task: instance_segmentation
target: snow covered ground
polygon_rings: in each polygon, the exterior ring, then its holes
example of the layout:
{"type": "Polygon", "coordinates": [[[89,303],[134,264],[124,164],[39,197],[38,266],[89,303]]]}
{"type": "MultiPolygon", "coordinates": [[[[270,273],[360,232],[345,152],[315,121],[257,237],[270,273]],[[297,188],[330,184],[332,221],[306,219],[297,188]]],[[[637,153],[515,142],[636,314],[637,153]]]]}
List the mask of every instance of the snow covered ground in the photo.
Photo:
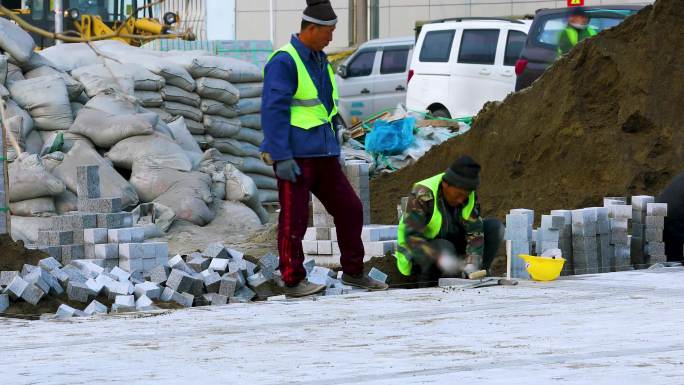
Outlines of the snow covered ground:
{"type": "Polygon", "coordinates": [[[294,301],[231,305],[67,321],[26,321],[0,318],[0,374],[2,384],[286,384],[564,384],[619,385],[684,384],[684,267],[655,270],[584,276],[548,283],[522,282],[519,286],[445,290],[439,288],[368,293],[294,301]]]}

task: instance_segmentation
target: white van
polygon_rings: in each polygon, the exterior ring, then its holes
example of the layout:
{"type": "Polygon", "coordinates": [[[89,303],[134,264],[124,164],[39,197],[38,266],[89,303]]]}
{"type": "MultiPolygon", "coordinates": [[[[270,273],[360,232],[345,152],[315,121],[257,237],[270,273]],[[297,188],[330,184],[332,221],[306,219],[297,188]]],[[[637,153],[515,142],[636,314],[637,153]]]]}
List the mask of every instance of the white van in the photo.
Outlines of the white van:
{"type": "Polygon", "coordinates": [[[515,64],[525,43],[532,20],[515,20],[484,18],[459,18],[444,20],[423,25],[416,43],[410,68],[406,105],[409,110],[428,111],[434,116],[439,117],[455,118],[475,116],[487,101],[503,100],[509,93],[514,92],[516,79],[515,72],[515,64]]]}
{"type": "Polygon", "coordinates": [[[408,71],[414,44],[414,37],[377,39],[365,43],[338,68],[336,79],[339,93],[339,112],[346,125],[350,126],[380,111],[396,107],[398,103],[405,103],[408,71]]]}

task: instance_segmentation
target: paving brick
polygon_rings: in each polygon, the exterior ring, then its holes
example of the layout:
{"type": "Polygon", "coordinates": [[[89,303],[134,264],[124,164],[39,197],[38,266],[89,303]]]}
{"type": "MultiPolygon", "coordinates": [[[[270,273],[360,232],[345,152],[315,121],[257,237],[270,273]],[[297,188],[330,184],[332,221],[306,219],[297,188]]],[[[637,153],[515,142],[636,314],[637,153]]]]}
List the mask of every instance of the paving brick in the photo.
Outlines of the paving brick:
{"type": "Polygon", "coordinates": [[[105,228],[109,229],[128,228],[133,227],[133,218],[131,213],[125,212],[121,212],[119,213],[101,213],[95,214],[96,218],[96,225],[91,227],[105,228]]]}
{"type": "Polygon", "coordinates": [[[218,258],[213,258],[211,261],[209,268],[210,269],[221,274],[227,271],[228,267],[229,261],[228,259],[218,258]]]}
{"type": "Polygon", "coordinates": [[[13,279],[17,276],[19,276],[19,271],[1,271],[0,274],[0,286],[6,286],[10,284],[13,279]]]}
{"type": "Polygon", "coordinates": [[[307,272],[307,275],[315,266],[315,259],[312,258],[310,259],[305,260],[304,265],[304,267],[307,272]]]}
{"type": "Polygon", "coordinates": [[[143,259],[142,262],[143,268],[142,266],[142,271],[147,273],[154,269],[154,268],[163,264],[164,263],[155,259],[143,259]]]}
{"type": "Polygon", "coordinates": [[[220,285],[219,289],[218,294],[223,295],[227,297],[231,297],[235,295],[237,286],[237,279],[230,277],[224,275],[221,279],[220,285]]]}
{"type": "Polygon", "coordinates": [[[647,215],[645,218],[645,225],[651,228],[656,228],[663,229],[664,227],[664,217],[662,216],[655,216],[647,215]]]}
{"type": "Polygon", "coordinates": [[[115,229],[108,229],[108,242],[111,243],[124,244],[128,244],[132,243],[132,235],[131,228],[119,228],[115,229]]]}
{"type": "Polygon", "coordinates": [[[120,256],[119,251],[119,244],[113,243],[106,243],[104,244],[99,244],[93,245],[95,258],[100,259],[105,259],[107,260],[116,259],[118,260],[120,256]]]}
{"type": "Polygon", "coordinates": [[[49,274],[49,273],[41,268],[32,270],[29,274],[24,275],[23,278],[27,283],[35,285],[41,289],[45,293],[50,292],[51,287],[48,281],[55,280],[49,274]]]}
{"type": "Polygon", "coordinates": [[[308,274],[307,278],[309,282],[316,284],[329,286],[331,282],[331,278],[329,274],[330,269],[323,267],[319,266],[315,266],[309,274],[308,274]]]}
{"type": "Polygon", "coordinates": [[[647,242],[663,242],[663,229],[655,228],[646,228],[645,232],[644,233],[644,240],[647,242]]]}
{"type": "Polygon", "coordinates": [[[374,267],[369,271],[368,276],[371,278],[378,281],[385,283],[387,279],[388,275],[379,270],[374,267]]]}
{"type": "Polygon", "coordinates": [[[317,241],[317,246],[318,254],[321,255],[332,255],[332,241],[317,241]]]}
{"type": "Polygon", "coordinates": [[[222,275],[222,278],[227,277],[235,279],[237,282],[237,287],[239,288],[246,285],[246,280],[244,272],[241,270],[237,272],[232,272],[226,273],[222,275]]]}
{"type": "Polygon", "coordinates": [[[58,307],[56,314],[56,317],[60,319],[64,319],[74,317],[76,314],[77,310],[65,304],[63,304],[58,307]]]}
{"type": "Polygon", "coordinates": [[[108,298],[108,299],[113,300],[119,295],[129,295],[130,283],[128,282],[111,281],[104,284],[104,291],[108,298]]]}
{"type": "Polygon", "coordinates": [[[192,294],[195,296],[200,296],[205,293],[204,286],[204,280],[202,276],[198,274],[194,275],[196,276],[190,276],[191,280],[191,287],[188,291],[188,293],[192,294]]]}
{"type": "Polygon", "coordinates": [[[652,256],[660,256],[665,255],[665,243],[661,242],[648,242],[645,247],[645,251],[647,255],[652,256]]]}
{"type": "Polygon", "coordinates": [[[660,216],[664,217],[667,216],[667,203],[648,203],[646,212],[647,216],[660,216]]]}
{"type": "Polygon", "coordinates": [[[77,202],[78,210],[83,212],[92,213],[117,213],[122,211],[122,202],[121,198],[98,198],[94,199],[82,198],[79,197],[77,202]]]}
{"type": "Polygon", "coordinates": [[[197,272],[200,272],[210,267],[211,261],[209,258],[207,258],[200,256],[195,256],[187,262],[188,266],[197,272]]]}
{"type": "Polygon", "coordinates": [[[218,294],[214,293],[213,297],[212,295],[211,305],[216,306],[226,305],[228,301],[228,297],[218,294]]]}
{"type": "Polygon", "coordinates": [[[637,196],[632,196],[631,199],[631,205],[637,210],[645,212],[647,209],[647,204],[655,202],[655,197],[651,196],[644,195],[641,195],[637,196]]]}
{"type": "Polygon", "coordinates": [[[371,256],[383,256],[390,252],[396,251],[396,247],[397,241],[381,241],[379,242],[364,242],[364,246],[365,254],[371,256]]]}
{"type": "Polygon", "coordinates": [[[235,292],[234,296],[228,298],[230,303],[239,302],[251,301],[256,295],[256,293],[252,290],[246,286],[242,286],[235,292]],[[239,299],[236,301],[234,301],[234,297],[235,298],[239,299]]]}
{"type": "Polygon", "coordinates": [[[83,283],[88,279],[83,273],[80,268],[77,267],[72,265],[67,265],[62,268],[61,271],[67,275],[68,275],[68,280],[69,282],[73,281],[83,283]]]}
{"type": "Polygon", "coordinates": [[[143,268],[143,260],[142,258],[138,259],[128,259],[120,258],[119,261],[119,267],[124,270],[131,272],[133,272],[137,270],[142,270],[143,268]]]}
{"type": "Polygon", "coordinates": [[[303,240],[302,242],[303,252],[306,254],[318,254],[318,241],[313,241],[303,240]]]}
{"type": "Polygon", "coordinates": [[[192,294],[188,293],[182,293],[174,292],[172,298],[172,300],[180,305],[185,307],[187,308],[192,307],[192,305],[194,301],[194,297],[192,294]]]}
{"type": "Polygon", "coordinates": [[[213,271],[208,271],[208,274],[203,277],[204,284],[207,292],[212,293],[218,293],[221,283],[221,275],[213,271]]]}
{"type": "Polygon", "coordinates": [[[191,267],[187,265],[180,255],[177,255],[167,261],[168,266],[174,269],[180,270],[188,274],[194,274],[195,272],[191,267]]]}
{"type": "Polygon", "coordinates": [[[116,267],[116,268],[112,269],[109,274],[115,277],[120,282],[124,282],[128,281],[131,277],[131,273],[120,268],[116,267]]]}
{"type": "Polygon", "coordinates": [[[166,286],[171,288],[177,292],[186,292],[190,290],[193,284],[193,279],[186,273],[182,271],[177,269],[173,269],[170,274],[166,282],[166,286]]]}
{"type": "Polygon", "coordinates": [[[93,199],[100,198],[101,194],[100,187],[99,165],[87,165],[85,166],[77,166],[76,173],[77,171],[77,196],[80,198],[86,198],[93,199]]]}
{"type": "Polygon", "coordinates": [[[150,271],[150,281],[161,285],[165,283],[171,270],[169,267],[163,265],[159,265],[151,270],[150,271]]]}
{"type": "Polygon", "coordinates": [[[32,271],[40,269],[38,266],[28,264],[24,264],[22,267],[22,270],[20,274],[23,277],[31,273],[32,271]]]}
{"type": "Polygon", "coordinates": [[[61,262],[62,260],[62,247],[60,246],[39,246],[38,249],[48,255],[48,256],[53,258],[61,262]]]}
{"type": "Polygon", "coordinates": [[[565,223],[565,217],[556,215],[557,216],[551,215],[541,215],[541,229],[552,229],[561,230],[565,223]]]}
{"type": "Polygon", "coordinates": [[[119,246],[119,259],[142,259],[145,254],[145,248],[144,244],[140,243],[120,243],[119,246]]]}
{"type": "Polygon", "coordinates": [[[105,285],[101,282],[95,280],[97,279],[89,278],[85,283],[85,284],[91,292],[92,295],[95,296],[99,295],[102,290],[103,290],[104,286],[105,285]]]}
{"type": "Polygon", "coordinates": [[[217,258],[228,259],[230,256],[228,251],[223,243],[219,242],[215,242],[208,245],[203,254],[205,256],[209,258],[217,258]]]}
{"type": "Polygon", "coordinates": [[[104,244],[108,242],[108,229],[104,228],[94,228],[90,229],[83,229],[84,235],[84,244],[104,244]]]}
{"type": "Polygon", "coordinates": [[[26,302],[36,306],[40,300],[44,297],[45,293],[41,288],[33,284],[29,284],[23,292],[21,298],[26,302]]]}
{"type": "Polygon", "coordinates": [[[154,303],[151,298],[148,297],[144,295],[138,298],[135,302],[135,307],[137,311],[147,311],[155,309],[154,303]]]}
{"type": "Polygon", "coordinates": [[[379,241],[392,240],[396,239],[396,226],[376,225],[367,225],[363,226],[361,235],[362,241],[367,242],[375,242],[379,241]]]}
{"type": "Polygon", "coordinates": [[[532,227],[534,224],[534,210],[526,209],[513,209],[509,211],[509,214],[514,214],[512,215],[520,214],[525,215],[527,218],[527,226],[532,227]]]}
{"type": "Polygon", "coordinates": [[[100,274],[104,272],[104,268],[98,265],[92,260],[76,260],[72,263],[80,269],[84,276],[91,278],[95,278],[100,274]]]}
{"type": "Polygon", "coordinates": [[[276,255],[271,253],[267,253],[259,259],[258,264],[260,268],[260,272],[264,275],[266,279],[270,279],[273,277],[273,273],[279,268],[279,257],[276,255]]]}
{"type": "Polygon", "coordinates": [[[162,292],[160,296],[160,300],[165,302],[169,302],[172,301],[173,295],[175,293],[174,290],[168,287],[165,287],[162,292]]]}
{"type": "Polygon", "coordinates": [[[72,260],[76,260],[85,259],[85,250],[84,245],[79,245],[73,244],[75,245],[66,245],[62,246],[62,263],[66,264],[72,261],[72,260]]]}
{"type": "Polygon", "coordinates": [[[4,313],[9,307],[9,296],[6,294],[0,294],[0,313],[4,313]]]}
{"type": "Polygon", "coordinates": [[[528,279],[530,278],[525,267],[525,262],[518,256],[522,254],[529,256],[531,252],[530,243],[526,241],[520,241],[506,240],[507,254],[507,277],[512,278],[528,279]]]}
{"type": "Polygon", "coordinates": [[[331,240],[331,229],[327,227],[308,227],[303,239],[311,241],[324,240],[331,240]]]}
{"type": "Polygon", "coordinates": [[[606,207],[614,205],[623,205],[627,204],[627,201],[626,197],[604,197],[603,202],[603,206],[606,207]]]}
{"type": "Polygon", "coordinates": [[[58,230],[39,230],[38,235],[37,244],[45,246],[60,246],[65,245],[74,244],[74,231],[72,230],[56,231],[58,230]]]}
{"type": "Polygon", "coordinates": [[[97,314],[107,314],[108,312],[108,307],[101,303],[96,300],[93,300],[84,310],[84,314],[91,316],[97,314]]]}
{"type": "Polygon", "coordinates": [[[3,292],[3,294],[8,294],[11,299],[16,301],[21,297],[23,293],[26,289],[30,283],[27,282],[21,277],[17,275],[12,279],[3,292]]]}
{"type": "Polygon", "coordinates": [[[70,281],[67,287],[67,295],[69,300],[83,303],[87,303],[92,295],[90,290],[85,283],[78,282],[74,282],[70,281]]]}

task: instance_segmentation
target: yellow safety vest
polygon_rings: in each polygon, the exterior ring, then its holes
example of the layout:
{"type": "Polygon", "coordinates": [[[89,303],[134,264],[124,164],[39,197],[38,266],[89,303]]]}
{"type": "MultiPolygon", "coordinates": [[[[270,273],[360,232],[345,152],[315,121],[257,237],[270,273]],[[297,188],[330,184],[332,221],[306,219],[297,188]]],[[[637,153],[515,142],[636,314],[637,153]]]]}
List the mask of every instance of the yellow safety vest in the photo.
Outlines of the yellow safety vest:
{"type": "MultiPolygon", "coordinates": [[[[579,32],[575,28],[571,27],[567,27],[561,32],[567,35],[568,39],[573,47],[577,45],[579,41],[579,32]]],[[[598,34],[597,30],[591,27],[587,27],[587,32],[590,38],[598,34]]],[[[557,50],[558,55],[561,55],[563,53],[560,47],[558,47],[557,50]]]]}
{"type": "MultiPolygon", "coordinates": [[[[416,183],[416,185],[420,185],[430,189],[434,197],[434,203],[432,216],[423,233],[426,239],[435,239],[439,233],[442,227],[443,217],[438,207],[439,193],[439,188],[441,184],[444,173],[442,173],[416,183]]],[[[398,269],[402,275],[408,276],[411,274],[412,266],[412,262],[404,253],[398,250],[395,254],[398,269]]],[[[462,211],[462,217],[467,220],[471,215],[475,206],[476,197],[475,190],[470,194],[468,202],[462,211]]],[[[405,225],[402,217],[399,224],[397,237],[399,247],[406,250],[405,225]]]]}
{"type": "Polygon", "coordinates": [[[332,111],[328,112],[326,108],[319,98],[318,91],[305,65],[295,47],[290,43],[277,50],[270,55],[269,60],[278,52],[286,52],[292,57],[296,65],[298,80],[297,90],[293,97],[290,109],[291,113],[290,121],[291,125],[306,130],[328,123],[329,123],[332,130],[332,118],[339,112],[337,107],[339,98],[338,91],[332,66],[328,63],[328,71],[332,87],[333,106],[332,111]]]}

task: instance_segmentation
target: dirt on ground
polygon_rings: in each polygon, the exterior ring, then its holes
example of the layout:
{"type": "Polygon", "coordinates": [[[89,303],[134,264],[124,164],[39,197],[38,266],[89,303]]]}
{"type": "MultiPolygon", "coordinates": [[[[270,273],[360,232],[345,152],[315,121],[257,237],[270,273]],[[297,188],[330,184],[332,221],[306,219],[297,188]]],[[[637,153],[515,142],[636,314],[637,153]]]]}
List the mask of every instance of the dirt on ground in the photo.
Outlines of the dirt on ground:
{"type": "Polygon", "coordinates": [[[0,234],[0,271],[21,271],[24,264],[37,265],[39,260],[49,257],[46,254],[38,250],[30,250],[25,248],[22,241],[15,241],[7,234],[0,234]]]}
{"type": "Polygon", "coordinates": [[[415,182],[444,171],[459,156],[469,154],[482,164],[482,183],[478,194],[485,215],[501,218],[512,208],[531,208],[538,213],[547,213],[553,209],[570,209],[601,205],[604,196],[656,195],[672,178],[684,169],[684,75],[684,8],[680,0],[659,0],[617,26],[579,44],[569,55],[560,60],[529,88],[510,95],[502,102],[488,103],[477,116],[470,132],[452,139],[434,148],[415,164],[390,175],[381,175],[371,181],[371,205],[373,223],[397,223],[397,205],[415,182]]]}

